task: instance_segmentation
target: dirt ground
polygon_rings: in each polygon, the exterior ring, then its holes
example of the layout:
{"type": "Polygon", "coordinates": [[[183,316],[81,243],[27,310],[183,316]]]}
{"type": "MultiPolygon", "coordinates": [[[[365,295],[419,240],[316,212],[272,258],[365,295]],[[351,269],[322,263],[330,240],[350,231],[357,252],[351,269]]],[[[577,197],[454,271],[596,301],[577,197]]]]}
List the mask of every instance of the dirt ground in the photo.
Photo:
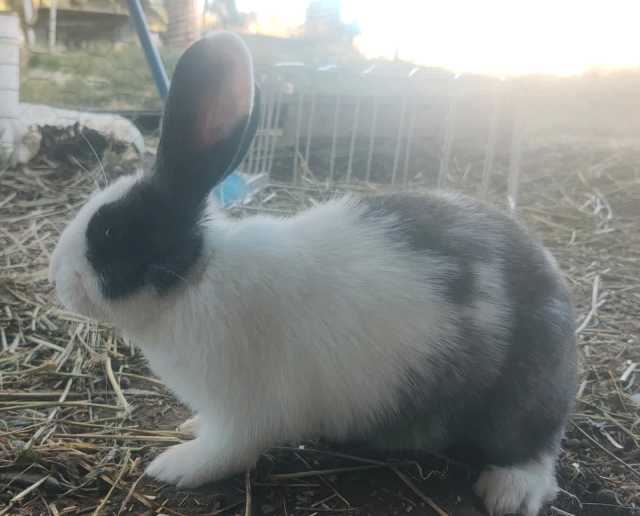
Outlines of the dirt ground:
{"type": "MultiPolygon", "coordinates": [[[[442,458],[428,456],[376,457],[363,451],[333,448],[323,443],[295,443],[265,453],[252,474],[191,491],[180,491],[143,478],[144,465],[163,448],[188,437],[176,431],[176,426],[189,415],[147,370],[143,356],[110,328],[100,326],[60,309],[47,282],[47,260],[61,230],[95,185],[99,170],[42,162],[25,169],[0,171],[0,515],[118,514],[323,516],[328,515],[481,515],[483,510],[470,491],[477,472],[442,458]]],[[[519,213],[556,255],[572,286],[577,306],[582,377],[576,411],[565,440],[558,469],[561,491],[545,515],[640,515],[640,179],[640,146],[574,143],[530,149],[524,156],[519,213]]],[[[237,215],[257,212],[287,213],[309,206],[330,193],[312,184],[294,188],[274,184],[237,215]]],[[[450,181],[454,188],[473,191],[476,185],[467,167],[453,169],[450,181]]],[[[491,188],[492,199],[501,202],[505,199],[506,182],[497,176],[491,188]]]]}

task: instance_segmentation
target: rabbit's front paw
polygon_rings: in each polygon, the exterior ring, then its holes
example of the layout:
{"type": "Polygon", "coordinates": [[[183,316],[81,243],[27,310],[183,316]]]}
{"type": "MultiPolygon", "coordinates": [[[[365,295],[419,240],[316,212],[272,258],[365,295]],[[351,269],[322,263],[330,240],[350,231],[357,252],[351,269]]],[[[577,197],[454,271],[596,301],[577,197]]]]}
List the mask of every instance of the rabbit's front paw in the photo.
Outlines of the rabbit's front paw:
{"type": "Polygon", "coordinates": [[[180,488],[192,488],[197,487],[207,482],[224,477],[229,473],[228,469],[218,464],[214,453],[202,438],[197,439],[174,446],[165,451],[152,461],[146,469],[145,474],[163,482],[173,484],[180,488]]]}

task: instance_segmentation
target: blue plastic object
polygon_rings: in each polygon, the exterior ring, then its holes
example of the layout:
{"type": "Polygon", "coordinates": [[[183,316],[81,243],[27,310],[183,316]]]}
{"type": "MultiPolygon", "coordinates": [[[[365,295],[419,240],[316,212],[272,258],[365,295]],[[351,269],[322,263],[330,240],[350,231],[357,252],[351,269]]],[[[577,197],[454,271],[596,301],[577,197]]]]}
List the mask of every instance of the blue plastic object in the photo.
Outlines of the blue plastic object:
{"type": "Polygon", "coordinates": [[[266,175],[252,176],[239,172],[235,172],[226,178],[221,184],[214,188],[211,195],[225,208],[237,204],[241,204],[249,201],[253,195],[263,188],[265,184],[266,175]]]}
{"type": "Polygon", "coordinates": [[[243,177],[236,174],[233,174],[229,176],[219,185],[213,190],[213,194],[222,205],[226,207],[235,202],[242,199],[247,196],[249,192],[247,187],[247,183],[243,178],[243,177]]]}

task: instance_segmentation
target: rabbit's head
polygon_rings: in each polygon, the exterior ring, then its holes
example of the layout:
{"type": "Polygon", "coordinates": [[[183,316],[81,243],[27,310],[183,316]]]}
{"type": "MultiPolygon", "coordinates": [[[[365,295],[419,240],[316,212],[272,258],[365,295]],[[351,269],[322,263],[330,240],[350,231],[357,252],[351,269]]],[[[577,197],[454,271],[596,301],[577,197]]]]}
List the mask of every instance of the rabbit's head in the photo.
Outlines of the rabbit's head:
{"type": "Polygon", "coordinates": [[[201,259],[203,244],[202,223],[211,190],[236,168],[247,152],[257,129],[258,105],[250,54],[240,38],[230,33],[219,33],[197,42],[185,52],[177,64],[165,109],[156,163],[151,172],[121,178],[102,190],[94,193],[63,232],[51,258],[50,279],[55,283],[57,295],[66,307],[90,317],[121,324],[123,318],[143,324],[181,284],[186,284],[193,269],[201,259]]]}

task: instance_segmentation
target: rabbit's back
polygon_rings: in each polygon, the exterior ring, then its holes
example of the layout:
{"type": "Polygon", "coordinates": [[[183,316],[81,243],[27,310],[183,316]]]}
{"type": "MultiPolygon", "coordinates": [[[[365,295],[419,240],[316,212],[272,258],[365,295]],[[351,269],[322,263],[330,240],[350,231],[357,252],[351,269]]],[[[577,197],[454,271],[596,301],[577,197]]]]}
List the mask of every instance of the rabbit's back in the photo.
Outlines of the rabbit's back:
{"type": "Polygon", "coordinates": [[[573,310],[567,286],[552,256],[509,216],[462,195],[436,193],[427,195],[394,194],[364,199],[364,217],[372,220],[395,217],[395,225],[388,237],[405,244],[408,251],[438,256],[451,266],[441,275],[442,293],[456,321],[457,329],[445,338],[441,351],[410,371],[399,412],[372,429],[368,437],[381,445],[400,448],[473,448],[480,463],[489,455],[495,464],[520,462],[555,447],[572,406],[576,384],[576,364],[573,310]]]}

